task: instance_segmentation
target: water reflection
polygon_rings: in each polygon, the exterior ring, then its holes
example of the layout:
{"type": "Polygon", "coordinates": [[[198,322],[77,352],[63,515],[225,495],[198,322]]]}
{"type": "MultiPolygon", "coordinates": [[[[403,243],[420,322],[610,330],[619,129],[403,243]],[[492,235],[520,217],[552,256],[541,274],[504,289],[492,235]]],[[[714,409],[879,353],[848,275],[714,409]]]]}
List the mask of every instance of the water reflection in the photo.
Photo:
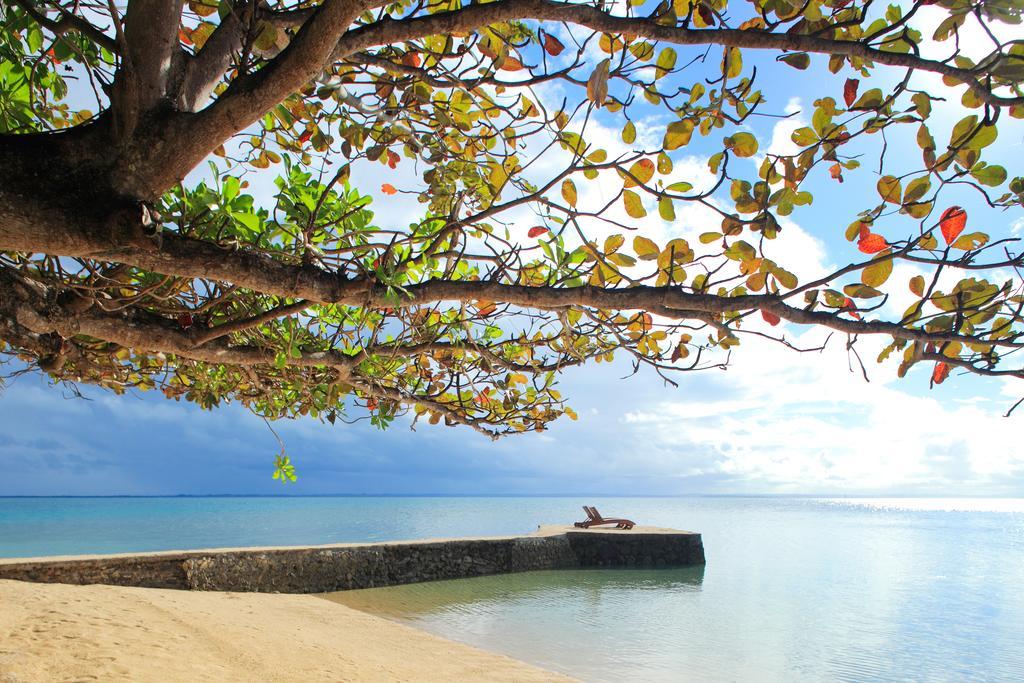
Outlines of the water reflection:
{"type": "Polygon", "coordinates": [[[515,603],[583,600],[592,605],[605,600],[615,600],[617,595],[648,592],[700,591],[704,576],[704,565],[677,569],[625,570],[584,569],[578,570],[539,571],[414,584],[325,594],[325,598],[361,610],[404,619],[428,618],[446,613],[461,613],[515,603]]]}

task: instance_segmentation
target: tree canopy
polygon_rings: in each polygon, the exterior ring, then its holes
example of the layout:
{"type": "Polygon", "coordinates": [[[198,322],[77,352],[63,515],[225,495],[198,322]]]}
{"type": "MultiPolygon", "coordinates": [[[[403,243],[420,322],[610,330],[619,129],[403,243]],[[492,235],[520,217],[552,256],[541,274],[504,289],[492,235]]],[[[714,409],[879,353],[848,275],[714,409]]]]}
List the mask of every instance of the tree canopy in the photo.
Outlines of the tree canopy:
{"type": "Polygon", "coordinates": [[[619,355],[666,376],[724,366],[752,335],[808,351],[792,340],[804,328],[826,328],[865,366],[858,351],[868,338],[885,340],[879,358],[902,377],[919,364],[937,385],[953,371],[1022,379],[1024,257],[1007,227],[1024,205],[1024,178],[991,160],[1001,124],[1024,117],[1024,41],[1002,39],[1022,20],[1022,0],[920,0],[883,5],[872,0],[426,1],[322,0],[11,0],[3,5],[0,61],[0,349],[62,383],[95,383],[115,391],[154,389],[210,407],[232,400],[269,419],[308,415],[333,422],[360,406],[382,427],[409,409],[432,423],[463,424],[492,436],[540,429],[572,410],[556,387],[562,369],[619,355]],[[849,243],[840,265],[807,276],[806,256],[785,241],[794,221],[821,195],[814,187],[850,188],[832,211],[816,213],[813,234],[843,236],[849,243]],[[791,82],[817,93],[786,140],[769,139],[786,112],[791,82]],[[399,202],[418,202],[419,216],[397,219],[399,202]]]}

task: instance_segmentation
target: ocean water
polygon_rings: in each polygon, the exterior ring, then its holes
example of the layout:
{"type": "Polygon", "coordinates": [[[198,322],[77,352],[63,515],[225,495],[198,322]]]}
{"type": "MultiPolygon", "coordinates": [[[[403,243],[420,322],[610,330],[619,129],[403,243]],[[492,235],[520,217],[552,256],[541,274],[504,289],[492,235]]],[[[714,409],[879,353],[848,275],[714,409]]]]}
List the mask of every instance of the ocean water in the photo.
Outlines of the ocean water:
{"type": "Polygon", "coordinates": [[[539,572],[338,593],[327,597],[454,639],[593,681],[1024,681],[1024,499],[843,499],[694,497],[686,498],[224,498],[0,499],[0,557],[239,546],[305,544],[528,532],[541,523],[568,522],[581,517],[580,504],[596,504],[604,514],[630,517],[641,523],[701,531],[708,565],[680,570],[580,571],[539,572]]]}

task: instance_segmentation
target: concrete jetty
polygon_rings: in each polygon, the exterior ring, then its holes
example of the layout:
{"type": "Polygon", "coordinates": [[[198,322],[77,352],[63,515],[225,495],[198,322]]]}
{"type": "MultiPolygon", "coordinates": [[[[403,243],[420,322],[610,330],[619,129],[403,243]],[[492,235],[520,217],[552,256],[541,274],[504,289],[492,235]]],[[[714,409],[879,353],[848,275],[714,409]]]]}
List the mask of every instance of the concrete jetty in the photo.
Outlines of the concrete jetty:
{"type": "Polygon", "coordinates": [[[572,526],[542,526],[535,533],[519,536],[438,539],[392,542],[291,547],[239,548],[86,556],[9,559],[0,559],[0,579],[73,584],[98,584],[190,590],[295,593],[315,593],[536,570],[591,568],[665,568],[705,564],[701,535],[693,532],[638,526],[628,530],[609,528],[580,529],[572,526]]]}

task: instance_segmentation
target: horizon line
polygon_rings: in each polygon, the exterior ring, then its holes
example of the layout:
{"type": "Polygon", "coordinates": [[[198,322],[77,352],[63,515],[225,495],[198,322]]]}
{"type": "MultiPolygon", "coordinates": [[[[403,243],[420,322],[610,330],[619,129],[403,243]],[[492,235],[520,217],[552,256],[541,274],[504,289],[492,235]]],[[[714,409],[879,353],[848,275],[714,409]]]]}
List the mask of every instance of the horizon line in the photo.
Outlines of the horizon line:
{"type": "Polygon", "coordinates": [[[268,493],[146,494],[0,494],[0,499],[45,499],[49,498],[76,499],[170,498],[581,498],[585,497],[606,498],[838,498],[857,498],[880,499],[893,498],[918,499],[1024,499],[1024,492],[1015,495],[969,494],[947,494],[925,495],[918,493],[866,494],[809,493],[805,494],[785,493],[696,493],[672,494],[553,493],[532,494],[528,493],[324,493],[282,493],[278,494],[268,493]]]}

